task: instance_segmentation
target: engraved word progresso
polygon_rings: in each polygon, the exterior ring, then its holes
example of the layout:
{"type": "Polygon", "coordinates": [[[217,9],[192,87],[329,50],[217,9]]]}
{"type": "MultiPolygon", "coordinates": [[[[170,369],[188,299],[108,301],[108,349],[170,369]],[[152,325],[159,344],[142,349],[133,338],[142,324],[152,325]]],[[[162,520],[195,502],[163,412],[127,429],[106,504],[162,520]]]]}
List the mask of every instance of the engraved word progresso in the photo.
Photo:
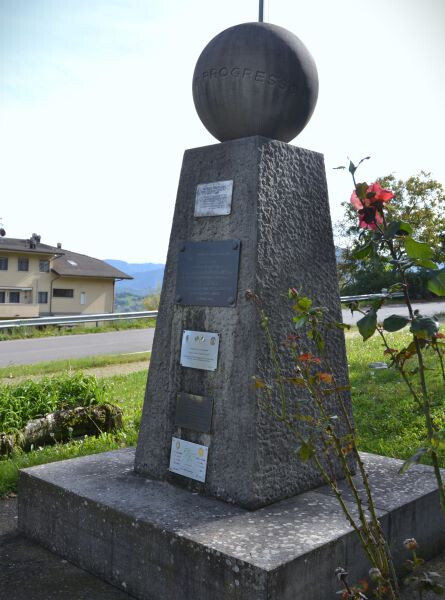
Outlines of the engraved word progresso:
{"type": "Polygon", "coordinates": [[[298,92],[297,86],[273,74],[269,74],[265,71],[243,68],[235,66],[229,68],[224,66],[217,68],[212,68],[203,72],[200,77],[195,78],[195,84],[199,83],[200,80],[205,81],[213,79],[222,79],[228,77],[235,79],[248,80],[268,85],[272,87],[277,86],[277,88],[287,91],[291,94],[296,95],[298,92]]]}

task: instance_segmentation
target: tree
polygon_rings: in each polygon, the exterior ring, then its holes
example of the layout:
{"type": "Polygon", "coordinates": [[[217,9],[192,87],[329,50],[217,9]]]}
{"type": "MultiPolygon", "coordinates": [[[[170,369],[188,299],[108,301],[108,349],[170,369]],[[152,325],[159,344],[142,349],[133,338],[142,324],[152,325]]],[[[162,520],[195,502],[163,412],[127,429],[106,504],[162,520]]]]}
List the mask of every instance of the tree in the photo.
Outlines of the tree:
{"type": "Polygon", "coordinates": [[[160,302],[161,288],[161,286],[158,286],[152,293],[148,295],[144,298],[143,302],[145,309],[151,311],[158,310],[160,302]]]}
{"type": "MultiPolygon", "coordinates": [[[[391,190],[395,196],[386,208],[388,221],[407,221],[413,226],[418,241],[425,242],[434,250],[433,260],[439,263],[445,263],[445,189],[441,183],[431,178],[431,173],[423,171],[405,180],[397,179],[393,174],[377,179],[382,188],[391,190]]],[[[341,204],[345,209],[345,218],[337,228],[338,233],[348,242],[342,254],[342,259],[338,268],[341,293],[345,295],[373,293],[388,287],[397,281],[389,255],[380,253],[368,256],[365,264],[354,255],[360,245],[364,230],[358,227],[357,211],[348,201],[341,204]]],[[[430,297],[425,284],[428,274],[428,269],[419,268],[407,274],[411,294],[415,298],[430,297]]]]}

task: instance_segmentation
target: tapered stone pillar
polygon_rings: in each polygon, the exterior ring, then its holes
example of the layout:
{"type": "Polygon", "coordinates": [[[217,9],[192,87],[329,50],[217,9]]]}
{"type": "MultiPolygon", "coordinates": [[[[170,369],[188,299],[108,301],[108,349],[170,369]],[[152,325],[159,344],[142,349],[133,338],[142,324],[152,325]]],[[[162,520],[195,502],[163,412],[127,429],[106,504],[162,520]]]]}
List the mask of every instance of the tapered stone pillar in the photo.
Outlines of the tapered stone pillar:
{"type": "MultiPolygon", "coordinates": [[[[295,455],[296,439],[259,406],[252,376],[266,376],[271,373],[270,359],[256,306],[245,295],[249,289],[259,296],[277,342],[281,343],[292,330],[291,311],[286,295],[288,287],[295,287],[329,310],[331,317],[341,320],[335,256],[323,159],[322,155],[281,142],[257,136],[185,151],[182,167],[148,379],[148,383],[135,462],[136,472],[167,481],[252,509],[304,492],[322,483],[318,474],[309,463],[302,463],[295,455]],[[237,240],[241,243],[235,302],[230,307],[184,305],[177,296],[178,258],[187,242],[237,240]],[[212,371],[180,366],[181,343],[184,330],[219,333],[220,341],[217,369],[212,371]],[[208,447],[207,473],[204,484],[169,471],[172,436],[208,447]],[[194,217],[197,184],[233,180],[231,211],[229,215],[194,217]],[[210,433],[176,426],[176,399],[179,392],[205,397],[213,403],[210,433]]],[[[343,332],[332,333],[328,353],[340,381],[348,381],[343,332]]],[[[301,389],[289,387],[289,402],[294,405],[303,399],[301,389]]],[[[282,347],[281,360],[284,368],[292,374],[291,358],[282,347]]],[[[333,404],[332,415],[339,411],[333,404]]],[[[219,273],[215,266],[215,283],[219,273]]]]}

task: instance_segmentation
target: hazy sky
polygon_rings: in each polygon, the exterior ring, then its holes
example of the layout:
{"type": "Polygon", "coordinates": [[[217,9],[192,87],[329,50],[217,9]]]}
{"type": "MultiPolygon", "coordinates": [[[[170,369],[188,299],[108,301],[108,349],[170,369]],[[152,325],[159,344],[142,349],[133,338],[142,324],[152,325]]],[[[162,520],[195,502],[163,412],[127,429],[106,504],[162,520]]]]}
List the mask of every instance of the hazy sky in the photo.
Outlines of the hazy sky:
{"type": "MultiPolygon", "coordinates": [[[[66,248],[101,258],[117,258],[134,262],[165,262],[182,155],[187,148],[217,143],[202,125],[194,109],[191,92],[192,75],[197,58],[210,39],[228,26],[257,19],[258,0],[0,0],[0,215],[9,237],[28,237],[33,231],[42,235],[42,242],[54,244],[61,241],[66,248]]],[[[403,178],[424,169],[445,184],[444,139],[445,75],[445,0],[265,0],[265,20],[288,28],[301,38],[316,60],[320,81],[319,101],[310,123],[292,143],[325,154],[333,221],[342,218],[340,202],[350,196],[351,182],[345,173],[331,168],[345,162],[347,154],[356,159],[371,154],[360,178],[369,180],[392,171],[403,178]]]]}

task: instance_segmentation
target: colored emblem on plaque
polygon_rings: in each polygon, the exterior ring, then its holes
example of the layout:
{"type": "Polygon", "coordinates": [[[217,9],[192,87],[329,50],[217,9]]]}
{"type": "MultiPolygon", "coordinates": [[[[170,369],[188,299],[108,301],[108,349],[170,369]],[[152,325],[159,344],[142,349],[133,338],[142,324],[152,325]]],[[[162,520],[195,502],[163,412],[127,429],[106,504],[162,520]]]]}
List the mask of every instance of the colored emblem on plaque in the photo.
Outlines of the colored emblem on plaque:
{"type": "Polygon", "coordinates": [[[180,361],[181,366],[198,369],[213,371],[217,369],[219,342],[219,333],[189,331],[184,330],[182,339],[180,361]],[[212,344],[212,338],[214,341],[212,344]]]}
{"type": "Polygon", "coordinates": [[[172,441],[169,470],[174,473],[185,476],[203,483],[205,482],[208,453],[208,447],[183,440],[178,438],[172,437],[172,441]]]}

